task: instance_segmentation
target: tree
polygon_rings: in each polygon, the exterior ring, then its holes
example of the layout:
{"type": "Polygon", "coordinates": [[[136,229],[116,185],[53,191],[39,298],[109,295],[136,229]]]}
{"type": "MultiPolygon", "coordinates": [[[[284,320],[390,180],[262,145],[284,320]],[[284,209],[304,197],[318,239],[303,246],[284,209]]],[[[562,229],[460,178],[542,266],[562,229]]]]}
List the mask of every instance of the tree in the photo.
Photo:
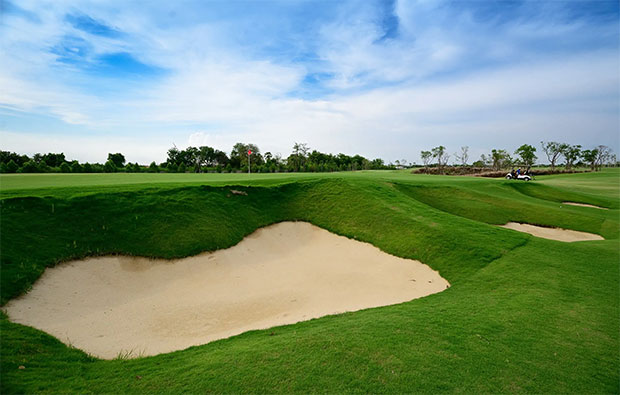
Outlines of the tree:
{"type": "Polygon", "coordinates": [[[518,148],[514,153],[516,155],[521,158],[521,163],[525,166],[529,167],[533,165],[538,157],[535,154],[536,148],[528,144],[524,144],[518,148]]]}
{"type": "Polygon", "coordinates": [[[596,167],[599,171],[600,170],[602,165],[606,162],[607,162],[609,158],[611,155],[611,149],[607,146],[603,145],[599,145],[596,149],[597,150],[596,161],[596,167]]]}
{"type": "Polygon", "coordinates": [[[580,157],[581,153],[581,145],[572,145],[564,144],[562,148],[562,154],[566,161],[565,166],[567,170],[571,169],[575,161],[580,157]]]}
{"type": "Polygon", "coordinates": [[[82,167],[79,163],[78,161],[73,161],[71,167],[71,172],[74,173],[81,173],[83,172],[83,168],[82,167]]]}
{"type": "Polygon", "coordinates": [[[461,149],[461,154],[455,153],[454,156],[458,163],[462,166],[466,166],[469,158],[468,151],[469,147],[467,146],[462,146],[461,149]]]}
{"type": "Polygon", "coordinates": [[[38,168],[37,163],[31,160],[27,162],[18,170],[22,173],[36,173],[38,172],[38,168]]]}
{"type": "Polygon", "coordinates": [[[68,163],[66,162],[65,162],[60,165],[60,171],[63,173],[70,173],[71,171],[71,169],[68,163]]]}
{"type": "Polygon", "coordinates": [[[547,142],[541,141],[542,148],[548,159],[551,165],[552,172],[555,168],[555,165],[557,160],[561,154],[566,144],[562,144],[557,142],[547,142]]]}
{"type": "Polygon", "coordinates": [[[90,163],[86,162],[83,166],[83,172],[86,173],[92,173],[93,171],[92,165],[90,163]]]}
{"type": "Polygon", "coordinates": [[[448,157],[446,153],[446,150],[444,146],[437,146],[439,147],[435,147],[431,150],[433,158],[437,159],[437,160],[438,167],[443,174],[443,167],[446,163],[448,159],[448,157]]]}
{"type": "Polygon", "coordinates": [[[159,168],[155,161],[154,161],[149,165],[148,172],[154,173],[158,173],[159,172],[159,168]]]}
{"type": "Polygon", "coordinates": [[[506,167],[510,165],[511,159],[509,155],[505,150],[501,150],[493,149],[491,153],[492,165],[494,170],[499,170],[506,167]]]}
{"type": "Polygon", "coordinates": [[[259,149],[256,145],[252,144],[236,143],[233,147],[230,157],[230,161],[232,169],[238,169],[245,168],[245,171],[247,171],[248,159],[248,151],[252,151],[251,158],[251,162],[252,170],[255,171],[254,168],[260,166],[263,162],[261,154],[259,149]]]}
{"type": "Polygon", "coordinates": [[[428,165],[429,165],[432,158],[432,153],[429,151],[421,151],[421,158],[424,164],[426,170],[427,168],[428,170],[428,165]]]}
{"type": "Polygon", "coordinates": [[[116,168],[120,168],[124,167],[126,161],[124,155],[120,153],[109,153],[108,156],[107,160],[112,162],[116,168]]]}
{"type": "Polygon", "coordinates": [[[108,160],[104,165],[104,169],[103,167],[104,172],[108,173],[112,173],[117,171],[117,169],[113,161],[112,160],[108,160]]]}
{"type": "Polygon", "coordinates": [[[288,157],[287,162],[291,171],[300,171],[306,163],[306,161],[308,154],[309,146],[305,143],[299,143],[295,142],[293,148],[292,154],[288,157]]]}
{"type": "Polygon", "coordinates": [[[178,167],[178,172],[181,173],[186,173],[186,167],[185,163],[181,163],[178,167]]]}
{"type": "Polygon", "coordinates": [[[581,156],[585,162],[589,164],[592,171],[594,171],[596,167],[596,162],[598,155],[599,154],[597,149],[592,149],[594,150],[584,150],[581,152],[581,156]]]}
{"type": "Polygon", "coordinates": [[[12,159],[6,164],[6,173],[16,173],[19,168],[18,164],[12,159]]]}
{"type": "Polygon", "coordinates": [[[48,154],[44,154],[41,158],[42,162],[45,162],[48,166],[53,167],[60,167],[64,162],[65,164],[66,160],[64,153],[56,154],[58,153],[46,153],[48,154]]]}

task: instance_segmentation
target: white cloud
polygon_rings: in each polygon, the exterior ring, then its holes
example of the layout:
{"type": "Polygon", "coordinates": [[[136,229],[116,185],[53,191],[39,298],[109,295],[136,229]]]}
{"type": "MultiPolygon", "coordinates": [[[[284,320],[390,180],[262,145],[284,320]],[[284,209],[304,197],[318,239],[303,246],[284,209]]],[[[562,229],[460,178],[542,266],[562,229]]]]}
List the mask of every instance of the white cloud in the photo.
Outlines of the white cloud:
{"type": "Polygon", "coordinates": [[[30,126],[2,132],[2,148],[28,152],[55,150],[69,152],[77,159],[102,161],[107,152],[123,151],[133,161],[163,160],[172,142],[182,145],[211,145],[228,153],[235,142],[254,142],[263,150],[288,154],[294,142],[304,142],[322,151],[398,159],[417,160],[418,151],[442,144],[453,150],[464,144],[480,151],[505,145],[509,150],[521,142],[537,143],[540,139],[564,139],[587,145],[586,138],[618,148],[618,51],[592,49],[545,56],[522,45],[538,38],[555,40],[566,35],[595,35],[598,30],[584,23],[547,23],[541,18],[504,25],[494,37],[487,25],[478,23],[469,13],[451,14],[436,1],[397,2],[394,10],[399,19],[399,36],[385,40],[372,5],[344,5],[341,12],[328,21],[318,21],[317,35],[299,46],[316,48],[317,62],[297,62],[259,51],[245,51],[248,43],[236,43],[230,32],[252,28],[226,21],[180,24],[172,23],[172,5],[156,4],[147,10],[142,5],[108,2],[58,1],[43,7],[39,1],[25,1],[19,5],[37,12],[42,24],[5,17],[0,48],[0,106],[27,113],[51,115],[67,123],[87,126],[82,135],[51,135],[30,126]],[[82,37],[92,45],[92,55],[125,50],[143,62],[167,69],[167,74],[145,81],[114,81],[84,75],[68,65],[59,65],[50,50],[66,33],[82,37]],[[123,37],[105,38],[78,31],[64,20],[65,13],[87,10],[88,15],[123,32],[123,37]],[[307,72],[332,73],[336,77],[327,84],[333,91],[315,100],[292,96],[307,72]]]}

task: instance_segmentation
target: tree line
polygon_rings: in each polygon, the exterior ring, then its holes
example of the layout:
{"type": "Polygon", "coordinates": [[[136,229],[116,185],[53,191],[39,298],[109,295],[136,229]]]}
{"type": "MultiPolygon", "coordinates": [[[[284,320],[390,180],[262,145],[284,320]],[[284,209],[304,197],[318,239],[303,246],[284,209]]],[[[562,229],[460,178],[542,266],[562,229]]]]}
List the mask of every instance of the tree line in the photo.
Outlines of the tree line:
{"type": "MultiPolygon", "coordinates": [[[[560,164],[568,171],[577,166],[587,166],[593,171],[600,170],[603,165],[617,165],[617,157],[608,146],[599,145],[591,149],[585,149],[580,145],[574,145],[552,141],[541,141],[541,149],[549,162],[552,171],[560,164]]],[[[473,162],[470,166],[498,170],[518,166],[527,168],[535,165],[538,158],[536,154],[537,148],[528,144],[523,144],[511,154],[503,149],[492,149],[490,154],[482,154],[479,160],[473,162]]],[[[453,166],[468,166],[469,156],[469,147],[465,146],[457,153],[449,154],[444,146],[433,147],[430,151],[422,150],[421,156],[425,169],[432,165],[441,169],[447,166],[451,157],[454,159],[453,166]]]]}
{"type": "Polygon", "coordinates": [[[312,150],[304,143],[295,143],[291,154],[284,159],[280,154],[262,153],[256,144],[236,143],[229,154],[209,146],[195,147],[191,146],[185,149],[178,149],[175,145],[167,151],[167,160],[158,164],[154,161],[147,166],[136,163],[127,163],[123,153],[109,153],[105,163],[81,163],[76,160],[68,160],[63,153],[36,154],[31,157],[7,151],[0,151],[0,173],[77,173],[150,172],[154,173],[163,172],[176,173],[197,172],[249,172],[271,173],[278,172],[322,172],[388,169],[396,169],[395,165],[386,163],[380,158],[370,160],[360,155],[351,156],[341,153],[335,155],[312,150]]]}

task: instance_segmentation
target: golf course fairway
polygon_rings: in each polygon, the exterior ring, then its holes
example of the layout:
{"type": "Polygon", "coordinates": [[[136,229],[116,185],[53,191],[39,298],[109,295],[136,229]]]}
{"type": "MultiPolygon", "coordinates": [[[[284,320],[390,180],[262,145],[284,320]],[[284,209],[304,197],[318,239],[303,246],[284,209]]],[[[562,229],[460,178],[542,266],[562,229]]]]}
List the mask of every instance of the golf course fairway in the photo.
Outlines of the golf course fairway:
{"type": "MultiPolygon", "coordinates": [[[[620,171],[606,168],[602,172],[539,177],[530,183],[500,179],[415,175],[407,171],[371,171],[322,174],[49,174],[0,176],[0,238],[1,260],[0,294],[3,311],[32,290],[47,268],[87,258],[92,262],[134,257],[174,260],[229,248],[254,238],[258,229],[297,220],[365,245],[379,253],[426,264],[450,284],[448,289],[419,298],[408,297],[359,309],[342,308],[316,315],[322,317],[284,325],[280,323],[172,352],[143,357],[121,347],[113,359],[102,359],[43,331],[11,321],[4,312],[0,319],[1,393],[28,393],[331,392],[490,392],[619,393],[620,268],[620,171]],[[540,238],[500,227],[510,222],[591,233],[604,239],[570,243],[540,238]],[[568,205],[563,202],[587,204],[608,209],[568,205]]],[[[164,282],[152,284],[152,293],[164,295],[174,276],[167,275],[164,282]]],[[[179,337],[190,320],[184,317],[168,337],[179,337]]],[[[111,286],[111,290],[141,272],[128,271],[111,286]]],[[[309,234],[300,232],[300,244],[308,242],[309,234]]],[[[371,270],[361,262],[358,271],[371,270]]],[[[346,266],[356,270],[354,261],[346,266]]]]}

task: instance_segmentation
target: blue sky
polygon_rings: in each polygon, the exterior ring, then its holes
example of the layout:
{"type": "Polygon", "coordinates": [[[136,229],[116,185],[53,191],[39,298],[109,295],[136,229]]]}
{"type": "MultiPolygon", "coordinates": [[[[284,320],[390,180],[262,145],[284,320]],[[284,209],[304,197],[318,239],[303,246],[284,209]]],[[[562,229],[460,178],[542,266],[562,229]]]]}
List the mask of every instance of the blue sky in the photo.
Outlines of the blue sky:
{"type": "Polygon", "coordinates": [[[538,146],[541,140],[557,140],[589,147],[604,143],[618,153],[620,120],[619,6],[617,1],[482,1],[431,0],[403,1],[153,1],[145,2],[78,0],[1,0],[0,19],[0,149],[29,153],[53,151],[84,161],[104,161],[108,152],[124,152],[129,160],[145,163],[164,160],[170,146],[209,145],[228,152],[235,142],[253,142],[264,151],[288,155],[294,142],[305,142],[322,151],[419,162],[419,151],[443,144],[452,153],[467,144],[474,159],[496,147],[512,151],[525,142],[538,146]]]}

